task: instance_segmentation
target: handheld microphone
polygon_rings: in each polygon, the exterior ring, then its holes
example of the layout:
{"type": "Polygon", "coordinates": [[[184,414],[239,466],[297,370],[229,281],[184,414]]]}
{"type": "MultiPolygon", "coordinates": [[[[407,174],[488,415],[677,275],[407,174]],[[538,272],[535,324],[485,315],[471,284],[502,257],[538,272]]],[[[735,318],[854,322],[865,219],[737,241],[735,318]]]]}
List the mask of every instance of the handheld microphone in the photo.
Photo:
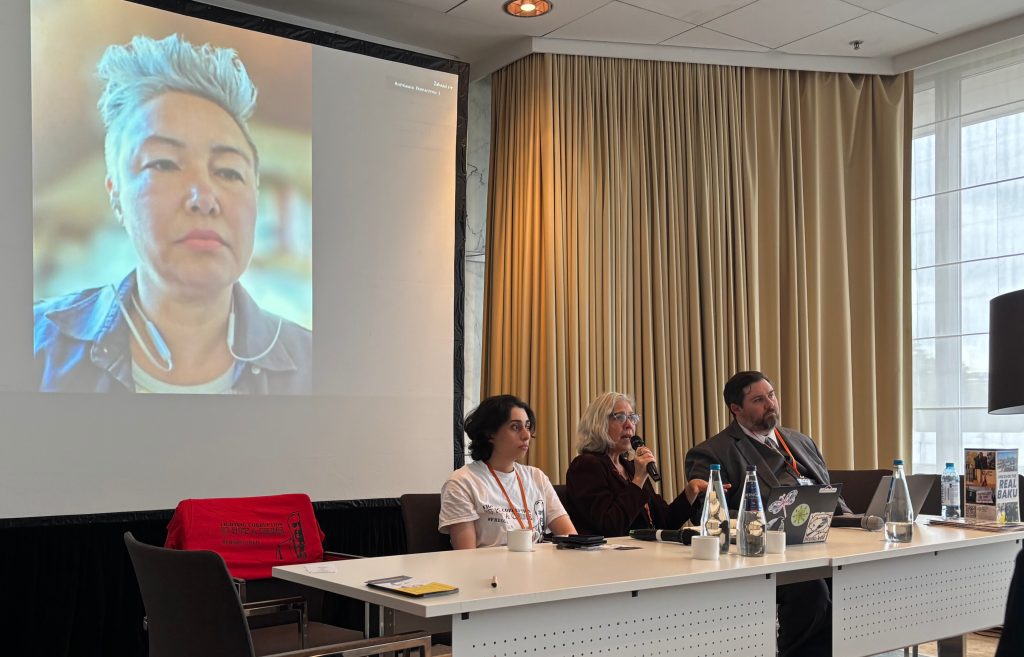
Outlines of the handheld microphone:
{"type": "MultiPolygon", "coordinates": [[[[648,475],[653,482],[661,482],[661,476],[656,464],[652,462],[647,464],[647,471],[648,475]]],[[[634,435],[630,440],[633,451],[646,444],[640,436],[634,435]]]]}
{"type": "Polygon", "coordinates": [[[638,529],[631,530],[629,534],[631,538],[638,540],[681,543],[685,545],[690,545],[692,537],[700,534],[699,531],[689,528],[678,530],[638,529]]]}
{"type": "Polygon", "coordinates": [[[884,525],[884,520],[880,516],[865,514],[861,519],[861,528],[870,531],[877,531],[882,529],[884,525]]]}

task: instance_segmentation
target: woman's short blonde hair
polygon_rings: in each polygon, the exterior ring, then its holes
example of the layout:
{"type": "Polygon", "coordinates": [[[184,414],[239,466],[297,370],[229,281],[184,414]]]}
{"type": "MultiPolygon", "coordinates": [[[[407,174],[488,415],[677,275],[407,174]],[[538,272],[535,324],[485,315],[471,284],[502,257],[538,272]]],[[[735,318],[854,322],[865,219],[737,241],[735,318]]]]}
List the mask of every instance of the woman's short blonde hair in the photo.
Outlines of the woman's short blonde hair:
{"type": "Polygon", "coordinates": [[[617,392],[606,392],[594,399],[585,411],[579,422],[577,432],[577,452],[606,453],[613,445],[608,433],[609,416],[617,403],[621,401],[625,401],[635,408],[635,401],[628,395],[617,392]]]}

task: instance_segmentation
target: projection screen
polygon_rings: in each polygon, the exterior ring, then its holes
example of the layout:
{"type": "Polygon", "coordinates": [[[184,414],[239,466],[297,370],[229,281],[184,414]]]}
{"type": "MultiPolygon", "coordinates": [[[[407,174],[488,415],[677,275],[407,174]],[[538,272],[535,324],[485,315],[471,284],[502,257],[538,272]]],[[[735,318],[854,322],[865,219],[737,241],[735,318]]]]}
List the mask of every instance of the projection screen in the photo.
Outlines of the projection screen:
{"type": "Polygon", "coordinates": [[[153,3],[187,8],[191,16],[118,0],[15,0],[0,27],[0,67],[7,92],[0,98],[0,184],[10,202],[0,263],[4,312],[0,317],[0,419],[0,519],[172,508],[182,498],[306,492],[315,500],[363,499],[437,490],[452,469],[453,408],[462,393],[455,372],[462,290],[457,268],[462,236],[457,168],[460,67],[448,72],[271,35],[288,27],[249,18],[262,32],[200,19],[209,7],[183,2],[153,3]]]}

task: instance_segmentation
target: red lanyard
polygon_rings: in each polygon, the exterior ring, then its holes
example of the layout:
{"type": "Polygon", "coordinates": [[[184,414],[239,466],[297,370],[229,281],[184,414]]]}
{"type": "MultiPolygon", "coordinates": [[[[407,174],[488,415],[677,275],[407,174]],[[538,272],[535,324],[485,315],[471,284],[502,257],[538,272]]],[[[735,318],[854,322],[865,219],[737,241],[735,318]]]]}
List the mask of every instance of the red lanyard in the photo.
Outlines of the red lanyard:
{"type": "Polygon", "coordinates": [[[493,468],[489,463],[485,463],[490,471],[494,479],[504,495],[509,505],[519,524],[520,528],[524,529],[528,528],[532,530],[534,527],[525,496],[525,490],[518,471],[513,464],[513,470],[515,474],[520,490],[523,508],[526,514],[529,526],[525,525],[520,515],[516,509],[510,497],[493,468]]]}
{"type": "Polygon", "coordinates": [[[802,477],[798,470],[798,463],[792,453],[788,445],[784,440],[781,433],[777,427],[774,431],[776,438],[781,446],[782,446],[791,459],[787,463],[793,471],[798,479],[802,477]]]}

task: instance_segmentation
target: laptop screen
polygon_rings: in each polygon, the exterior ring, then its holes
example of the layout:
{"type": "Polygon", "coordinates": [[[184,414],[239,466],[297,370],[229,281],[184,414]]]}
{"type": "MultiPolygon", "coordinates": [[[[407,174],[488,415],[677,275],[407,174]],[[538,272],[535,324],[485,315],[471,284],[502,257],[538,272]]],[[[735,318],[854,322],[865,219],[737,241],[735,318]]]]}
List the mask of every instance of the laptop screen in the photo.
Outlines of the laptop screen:
{"type": "MultiPolygon", "coordinates": [[[[919,515],[935,481],[935,475],[912,475],[906,476],[915,518],[919,515]]],[[[892,477],[887,475],[882,477],[865,514],[883,517],[889,489],[892,477]]]]}

